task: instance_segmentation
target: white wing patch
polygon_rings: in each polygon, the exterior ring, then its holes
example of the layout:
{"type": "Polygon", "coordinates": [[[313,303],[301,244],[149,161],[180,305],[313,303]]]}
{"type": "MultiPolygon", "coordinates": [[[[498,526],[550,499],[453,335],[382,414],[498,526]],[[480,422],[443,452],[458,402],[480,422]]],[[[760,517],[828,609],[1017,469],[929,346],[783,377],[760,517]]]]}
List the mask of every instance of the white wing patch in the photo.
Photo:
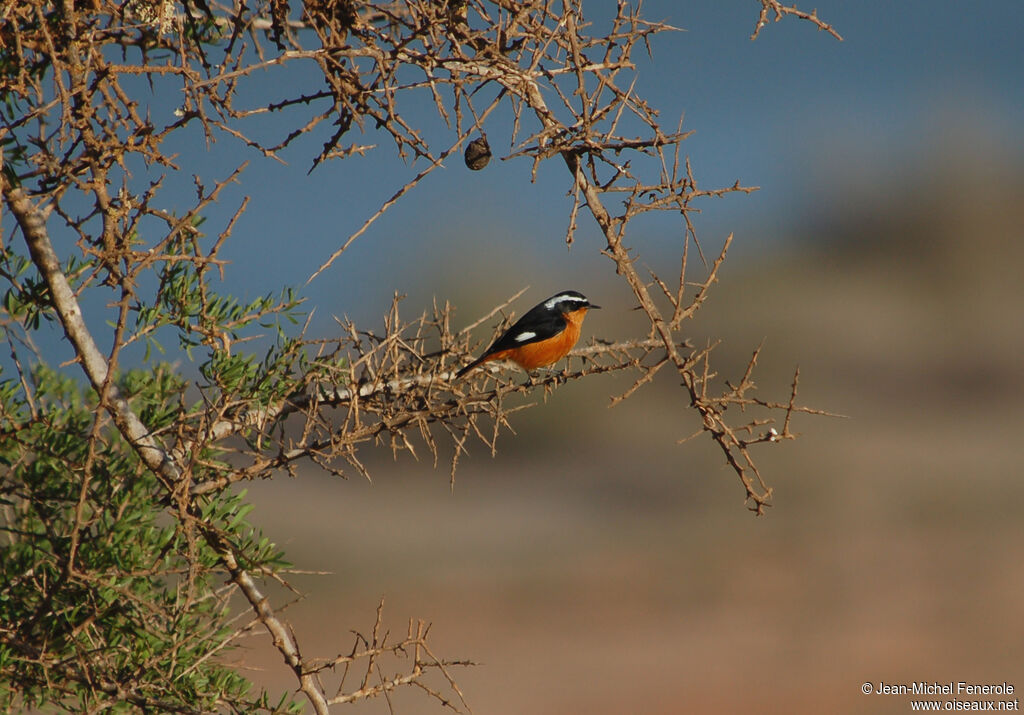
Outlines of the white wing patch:
{"type": "Polygon", "coordinates": [[[536,333],[531,331],[524,331],[515,336],[514,340],[517,342],[524,342],[533,338],[536,337],[536,333]]]}
{"type": "Polygon", "coordinates": [[[587,303],[587,300],[577,295],[565,294],[560,294],[549,299],[544,305],[549,310],[553,309],[558,303],[564,302],[587,303]]]}

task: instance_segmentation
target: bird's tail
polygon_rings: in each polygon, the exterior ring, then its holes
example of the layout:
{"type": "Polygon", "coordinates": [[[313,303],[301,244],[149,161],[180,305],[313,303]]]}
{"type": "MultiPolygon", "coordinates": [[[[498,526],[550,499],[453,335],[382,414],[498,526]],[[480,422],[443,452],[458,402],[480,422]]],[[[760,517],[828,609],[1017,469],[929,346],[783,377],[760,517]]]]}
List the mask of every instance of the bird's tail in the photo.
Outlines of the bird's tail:
{"type": "Polygon", "coordinates": [[[454,375],[458,379],[467,373],[478,365],[483,362],[483,358],[478,358],[454,375]]]}
{"type": "Polygon", "coordinates": [[[491,357],[488,355],[484,355],[468,364],[462,368],[455,374],[456,380],[462,376],[491,357]]]}

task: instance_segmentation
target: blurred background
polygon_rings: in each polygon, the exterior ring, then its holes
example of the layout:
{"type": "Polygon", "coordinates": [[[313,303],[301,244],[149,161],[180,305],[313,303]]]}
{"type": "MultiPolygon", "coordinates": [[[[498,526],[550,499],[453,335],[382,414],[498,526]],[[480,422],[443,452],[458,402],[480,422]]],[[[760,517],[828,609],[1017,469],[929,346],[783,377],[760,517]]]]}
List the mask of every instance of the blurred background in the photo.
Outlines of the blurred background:
{"type": "MultiPolygon", "coordinates": [[[[723,377],[736,377],[761,339],[766,342],[756,374],[762,397],[785,399],[795,366],[801,369],[801,401],[845,418],[798,417],[801,439],[760,451],[760,467],[775,491],[774,506],[760,519],[744,509],[742,487],[708,439],[676,443],[698,428],[670,381],[649,387],[613,410],[606,405],[623,381],[592,379],[563,387],[543,405],[519,414],[495,459],[479,444],[461,464],[452,490],[445,469],[386,452],[366,453],[375,482],[335,480],[318,472],[248,486],[257,507],[253,517],[300,568],[331,573],[294,578],[307,597],[287,610],[306,656],[348,652],[353,628],[368,634],[383,596],[385,626],[400,637],[410,617],[429,620],[436,654],[480,663],[455,675],[475,713],[908,713],[910,696],[862,695],[862,682],[1008,682],[1024,690],[1024,482],[1022,478],[1024,273],[1024,16],[1016,0],[978,4],[820,0],[816,10],[846,38],[841,43],[801,21],[772,23],[751,43],[758,3],[649,0],[644,13],[682,29],[653,39],[653,61],[640,57],[638,92],[663,111],[664,125],[697,131],[684,145],[701,186],[756,185],[758,193],[705,202],[695,222],[706,252],[715,253],[730,232],[737,236],[718,285],[689,329],[695,342],[721,337],[715,359],[723,377]]],[[[377,329],[396,290],[409,317],[444,299],[458,305],[457,328],[528,285],[517,313],[560,289],[577,288],[606,308],[587,320],[587,335],[616,339],[642,330],[592,223],[583,220],[571,251],[564,244],[569,205],[564,167],[545,167],[532,185],[527,162],[497,160],[477,174],[453,159],[384,217],[304,293],[318,310],[313,332],[331,334],[335,314],[377,329]]],[[[221,203],[229,216],[243,194],[254,198],[221,256],[232,259],[227,289],[249,296],[302,282],[415,171],[383,151],[307,171],[322,138],[287,155],[289,166],[256,162],[221,203]]],[[[683,236],[678,222],[659,219],[636,225],[628,240],[649,267],[672,274],[683,236]]],[[[240,656],[260,684],[291,688],[291,675],[255,641],[240,656]]],[[[411,688],[392,697],[395,713],[438,712],[437,703],[411,688]]],[[[238,148],[225,143],[205,155],[204,177],[221,178],[238,148]]],[[[487,133],[497,157],[508,152],[507,126],[497,122],[487,133]]],[[[281,71],[266,74],[265,91],[296,79],[281,71]]],[[[611,4],[594,0],[587,11],[599,23],[611,4]]],[[[389,712],[384,699],[363,705],[362,712],[389,712]]]]}

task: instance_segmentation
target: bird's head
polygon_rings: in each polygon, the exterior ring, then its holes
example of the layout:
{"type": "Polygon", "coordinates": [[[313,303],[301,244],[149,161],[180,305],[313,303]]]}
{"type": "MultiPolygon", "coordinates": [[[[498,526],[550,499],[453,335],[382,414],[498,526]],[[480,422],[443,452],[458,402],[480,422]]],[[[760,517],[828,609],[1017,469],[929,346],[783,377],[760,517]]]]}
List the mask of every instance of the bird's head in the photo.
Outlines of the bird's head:
{"type": "Polygon", "coordinates": [[[592,303],[581,293],[573,290],[567,290],[559,293],[553,296],[544,302],[544,306],[550,310],[556,310],[564,314],[573,313],[580,310],[597,309],[601,307],[592,303]]]}

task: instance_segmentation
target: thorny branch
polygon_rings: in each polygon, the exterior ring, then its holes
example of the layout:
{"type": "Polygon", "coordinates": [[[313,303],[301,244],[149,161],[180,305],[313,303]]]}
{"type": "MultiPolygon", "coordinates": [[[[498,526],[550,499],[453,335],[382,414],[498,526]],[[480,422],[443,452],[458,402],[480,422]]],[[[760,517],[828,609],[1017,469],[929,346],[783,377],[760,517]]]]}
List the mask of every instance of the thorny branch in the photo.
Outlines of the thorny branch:
{"type": "Polygon", "coordinates": [[[786,6],[777,0],[758,0],[762,6],[754,32],[751,36],[751,40],[756,40],[762,29],[767,25],[769,12],[774,12],[774,22],[780,22],[784,16],[791,16],[808,21],[816,25],[819,31],[825,31],[839,41],[843,40],[842,36],[829,24],[820,19],[817,15],[817,10],[813,9],[809,12],[798,10],[796,5],[786,6]]]}
{"type": "MultiPolygon", "coordinates": [[[[203,511],[211,499],[235,482],[293,472],[308,461],[334,474],[370,476],[358,453],[368,443],[430,456],[436,466],[446,453],[451,480],[472,439],[496,451],[498,437],[515,412],[569,380],[624,370],[637,376],[614,405],[670,371],[710,437],[741,481],[751,509],[761,515],[773,494],[757,467],[752,448],[797,436],[790,427],[796,413],[823,414],[797,403],[799,370],[784,401],[755,397],[755,350],[741,379],[717,388],[711,345],[694,347],[681,330],[708,298],[733,237],[708,266],[693,221],[698,202],[756,187],[700,187],[682,147],[690,131],[663,129],[655,109],[636,93],[635,50],[650,52],[652,36],[676,29],[641,17],[640,6],[619,2],[604,32],[592,34],[580,0],[396,0],[325,0],[249,2],[96,1],[86,6],[26,0],[0,9],[0,90],[8,104],[0,120],[0,189],[29,255],[24,266],[6,242],[0,272],[9,287],[5,311],[27,326],[42,318],[59,321],[96,396],[98,416],[90,430],[90,454],[97,451],[108,419],[162,485],[157,504],[178,521],[192,552],[206,542],[267,633],[316,713],[412,684],[456,710],[460,708],[425,679],[432,671],[468,710],[449,668],[468,663],[435,658],[427,643],[428,627],[419,622],[396,644],[381,633],[381,610],[370,639],[360,637],[349,654],[322,661],[303,655],[292,627],[271,605],[257,581],[278,576],[272,569],[252,568],[238,542],[203,511]],[[371,133],[420,169],[310,274],[316,279],[391,207],[503,112],[512,121],[504,159],[528,158],[534,178],[542,161],[559,158],[569,172],[567,244],[576,242],[581,210],[591,213],[602,235],[600,249],[632,291],[645,321],[643,337],[616,343],[596,341],[575,351],[567,367],[523,383],[493,364],[458,382],[451,372],[481,345],[476,329],[508,305],[457,331],[451,305],[437,305],[410,322],[400,317],[397,297],[377,333],[340,320],[340,339],[286,338],[258,369],[237,352],[254,322],[294,309],[290,294],[241,306],[215,294],[209,276],[225,271],[219,253],[245,203],[212,241],[199,230],[204,213],[245,165],[211,187],[196,179],[196,203],[183,213],[167,203],[162,172],[177,172],[182,158],[167,152],[164,141],[186,128],[197,127],[208,143],[228,137],[278,161],[300,136],[312,133],[324,142],[311,167],[380,149],[351,139],[350,132],[371,133]],[[149,426],[116,381],[122,349],[134,343],[148,344],[170,331],[186,350],[205,355],[201,410],[182,407],[170,426],[149,426]],[[680,215],[680,270],[676,280],[640,273],[628,229],[634,217],[661,210],[680,215]],[[292,63],[314,69],[322,84],[268,99],[247,89],[259,74],[292,63]],[[173,117],[161,120],[140,97],[140,77],[152,88],[175,91],[181,103],[173,117]],[[406,107],[426,96],[447,138],[439,142],[427,128],[414,126],[406,107]],[[272,141],[248,135],[248,117],[279,114],[286,133],[272,141]],[[82,312],[84,294],[104,295],[113,317],[105,334],[82,312]],[[385,677],[379,660],[412,653],[411,668],[385,677]],[[357,661],[367,667],[359,686],[346,691],[345,676],[357,661]],[[696,281],[688,258],[693,245],[706,272],[696,281]],[[328,687],[326,676],[341,668],[340,685],[328,687]]],[[[94,660],[65,663],[67,676],[95,689],[98,703],[117,697],[147,708],[160,701],[90,675],[94,660]]],[[[841,39],[816,13],[761,0],[754,38],[773,17],[796,16],[841,39]]],[[[0,631],[0,639],[42,663],[53,659],[45,644],[23,642],[15,629],[0,631]]],[[[8,335],[28,405],[31,381],[8,335]]],[[[72,544],[84,533],[86,515],[80,500],[72,544]]],[[[194,584],[200,563],[192,557],[185,583],[194,584]]],[[[81,494],[93,479],[87,459],[81,494]]]]}

